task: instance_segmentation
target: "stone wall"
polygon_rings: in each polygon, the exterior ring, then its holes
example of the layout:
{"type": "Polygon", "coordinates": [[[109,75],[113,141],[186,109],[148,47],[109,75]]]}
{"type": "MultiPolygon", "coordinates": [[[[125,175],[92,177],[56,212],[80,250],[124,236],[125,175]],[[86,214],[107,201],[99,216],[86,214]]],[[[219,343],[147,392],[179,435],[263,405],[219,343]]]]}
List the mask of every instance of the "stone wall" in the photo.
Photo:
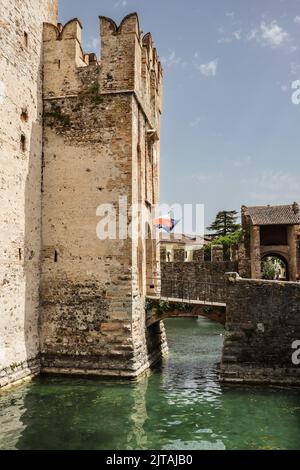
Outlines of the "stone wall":
{"type": "Polygon", "coordinates": [[[251,280],[241,278],[235,274],[227,275],[227,300],[226,329],[222,362],[221,367],[221,380],[227,382],[290,383],[300,384],[300,366],[293,365],[292,360],[293,349],[292,344],[295,340],[300,340],[300,284],[287,282],[251,280]]]}
{"type": "Polygon", "coordinates": [[[45,24],[44,39],[44,144],[42,218],[41,331],[41,348],[42,368],[44,372],[83,374],[136,376],[161,357],[167,348],[162,322],[146,329],[145,299],[150,277],[158,278],[159,254],[156,242],[138,235],[138,218],[130,212],[131,204],[141,202],[150,216],[153,204],[159,202],[159,139],[161,104],[162,71],[150,36],[142,38],[137,17],[134,13],[123,19],[119,27],[110,19],[101,17],[101,62],[91,54],[84,54],[81,47],[81,23],[76,19],[59,28],[45,24]],[[127,204],[123,202],[125,213],[132,225],[133,238],[129,238],[127,233],[120,234],[118,222],[114,239],[99,239],[95,230],[103,215],[96,209],[101,205],[110,204],[119,221],[121,216],[120,197],[126,197],[127,204]]]}
{"type": "Polygon", "coordinates": [[[38,320],[39,308],[39,273],[41,225],[41,176],[42,154],[42,34],[44,21],[56,22],[57,0],[1,0],[0,17],[0,194],[0,363],[0,387],[23,378],[39,371],[39,361],[37,357],[39,352],[38,320]]]}
{"type": "Polygon", "coordinates": [[[222,303],[226,301],[226,286],[224,278],[225,272],[237,271],[237,262],[227,261],[222,261],[208,262],[161,262],[162,296],[164,297],[177,298],[181,299],[204,300],[222,303]]]}

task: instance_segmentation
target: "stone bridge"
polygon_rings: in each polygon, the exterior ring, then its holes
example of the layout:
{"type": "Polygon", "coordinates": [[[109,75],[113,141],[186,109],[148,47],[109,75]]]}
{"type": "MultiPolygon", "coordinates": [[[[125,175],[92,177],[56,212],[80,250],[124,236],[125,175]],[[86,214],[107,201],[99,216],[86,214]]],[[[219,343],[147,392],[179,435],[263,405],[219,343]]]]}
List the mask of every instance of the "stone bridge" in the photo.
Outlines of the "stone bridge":
{"type": "MultiPolygon", "coordinates": [[[[219,322],[225,325],[224,343],[220,371],[220,380],[224,382],[237,383],[256,383],[300,385],[300,283],[290,282],[247,279],[241,278],[237,273],[227,273],[224,277],[224,282],[220,284],[201,283],[191,282],[189,290],[187,284],[179,289],[178,278],[176,282],[177,297],[173,297],[175,289],[169,291],[170,295],[152,296],[147,296],[147,315],[146,319],[148,327],[166,318],[175,317],[188,317],[200,315],[219,322]],[[177,294],[182,291],[182,295],[177,294]]],[[[168,279],[169,287],[174,280],[168,279]]]]}
{"type": "Polygon", "coordinates": [[[196,263],[166,263],[162,266],[161,291],[159,295],[147,295],[147,326],[150,326],[163,319],[174,317],[190,317],[203,316],[225,325],[226,311],[226,296],[225,267],[224,263],[217,263],[218,271],[211,276],[211,272],[207,276],[207,270],[199,269],[196,263]]]}
{"type": "Polygon", "coordinates": [[[226,320],[226,303],[221,301],[215,301],[207,299],[204,297],[198,299],[157,296],[147,296],[146,323],[148,328],[149,327],[157,322],[168,318],[181,317],[192,317],[203,316],[224,325],[226,320]]]}
{"type": "MultiPolygon", "coordinates": [[[[155,295],[150,289],[147,299],[147,326],[149,327],[164,319],[174,317],[192,317],[203,316],[225,325],[226,317],[226,282],[224,277],[226,272],[236,272],[238,268],[237,261],[225,261],[223,258],[223,247],[215,246],[212,250],[211,261],[205,261],[203,250],[200,250],[202,258],[191,262],[184,262],[184,250],[176,250],[176,260],[171,262],[165,261],[161,261],[160,268],[161,276],[154,284],[152,279],[147,279],[147,284],[153,287],[153,292],[155,292],[155,285],[161,285],[161,290],[159,295],[155,295]]],[[[161,258],[166,260],[166,254],[162,252],[161,258]]]]}

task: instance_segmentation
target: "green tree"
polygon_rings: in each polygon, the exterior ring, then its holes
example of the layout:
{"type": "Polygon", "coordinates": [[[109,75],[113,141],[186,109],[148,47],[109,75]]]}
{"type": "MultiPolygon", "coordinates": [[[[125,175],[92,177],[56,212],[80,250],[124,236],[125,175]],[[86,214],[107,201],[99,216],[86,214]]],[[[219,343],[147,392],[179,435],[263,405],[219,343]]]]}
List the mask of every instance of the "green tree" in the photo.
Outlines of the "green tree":
{"type": "Polygon", "coordinates": [[[262,262],[262,278],[268,280],[274,280],[276,275],[276,267],[272,259],[267,259],[262,262]]]}
{"type": "Polygon", "coordinates": [[[216,216],[215,221],[206,229],[215,233],[213,234],[218,237],[221,236],[225,236],[232,233],[237,231],[240,229],[240,225],[237,223],[238,215],[237,211],[233,210],[234,211],[224,211],[226,210],[218,212],[216,216]]]}
{"type": "Polygon", "coordinates": [[[208,262],[211,258],[211,246],[214,245],[223,245],[224,253],[224,259],[229,261],[230,257],[230,251],[231,247],[238,247],[239,244],[241,240],[242,232],[240,229],[236,230],[236,231],[229,234],[225,236],[221,236],[214,238],[214,240],[209,244],[205,246],[205,258],[208,262]]]}

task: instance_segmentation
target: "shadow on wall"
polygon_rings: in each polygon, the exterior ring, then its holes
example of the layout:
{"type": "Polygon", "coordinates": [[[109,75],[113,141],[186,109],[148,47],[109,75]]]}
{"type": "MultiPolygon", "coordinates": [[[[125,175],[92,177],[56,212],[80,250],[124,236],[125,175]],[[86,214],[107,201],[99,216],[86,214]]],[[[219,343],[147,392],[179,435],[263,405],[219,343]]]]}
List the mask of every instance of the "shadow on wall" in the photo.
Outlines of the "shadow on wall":
{"type": "Polygon", "coordinates": [[[40,269],[41,243],[41,189],[42,167],[42,145],[41,145],[43,134],[42,122],[39,120],[43,110],[42,89],[42,47],[41,45],[40,57],[40,61],[37,78],[38,87],[37,94],[37,120],[32,122],[30,138],[28,145],[29,156],[28,157],[28,165],[25,189],[24,224],[25,224],[23,260],[25,289],[24,324],[24,338],[28,367],[31,373],[35,373],[39,372],[40,367],[38,355],[40,351],[39,332],[39,291],[40,269]]]}

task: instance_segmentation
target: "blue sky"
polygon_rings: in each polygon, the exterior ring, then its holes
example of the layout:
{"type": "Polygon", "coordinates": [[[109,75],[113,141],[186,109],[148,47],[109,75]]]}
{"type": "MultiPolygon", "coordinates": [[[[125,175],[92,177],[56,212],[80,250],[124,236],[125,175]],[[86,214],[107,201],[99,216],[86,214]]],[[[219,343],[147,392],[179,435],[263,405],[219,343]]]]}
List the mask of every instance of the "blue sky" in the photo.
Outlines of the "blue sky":
{"type": "Polygon", "coordinates": [[[162,122],[161,175],[161,203],[205,203],[206,224],[210,223],[219,209],[239,209],[242,204],[250,205],[288,203],[300,199],[300,106],[292,103],[292,82],[300,78],[300,0],[197,0],[60,0],[60,21],[63,23],[74,17],[79,17],[84,27],[83,45],[86,52],[99,52],[98,15],[108,16],[119,22],[126,14],[135,11],[139,14],[141,27],[145,33],[151,31],[164,67],[164,110],[162,122]]]}

